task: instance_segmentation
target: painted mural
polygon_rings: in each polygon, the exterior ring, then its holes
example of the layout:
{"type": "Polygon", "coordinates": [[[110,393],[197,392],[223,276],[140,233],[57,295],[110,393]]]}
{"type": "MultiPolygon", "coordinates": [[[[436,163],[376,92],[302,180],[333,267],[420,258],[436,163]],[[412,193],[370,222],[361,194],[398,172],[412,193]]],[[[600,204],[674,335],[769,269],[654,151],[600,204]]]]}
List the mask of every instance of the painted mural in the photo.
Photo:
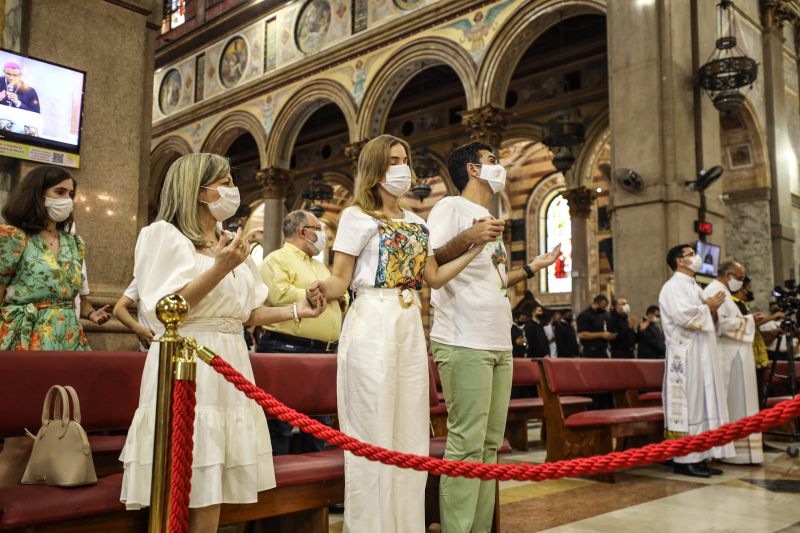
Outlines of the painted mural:
{"type": "Polygon", "coordinates": [[[307,54],[316,52],[320,50],[324,44],[330,26],[332,15],[332,8],[329,0],[309,0],[302,8],[298,17],[295,29],[295,40],[298,48],[303,52],[307,54]]]}
{"type": "Polygon", "coordinates": [[[487,9],[481,9],[468,16],[442,26],[442,30],[447,30],[451,29],[456,30],[461,34],[457,39],[460,44],[464,46],[474,57],[478,57],[482,55],[488,43],[490,37],[493,31],[497,29],[497,21],[501,14],[507,10],[516,0],[506,0],[498,4],[487,9]]]}
{"type": "Polygon", "coordinates": [[[243,37],[237,36],[228,41],[221,54],[219,64],[219,77],[222,84],[227,88],[235,86],[242,78],[246,72],[249,52],[247,44],[243,37]]]}
{"type": "Polygon", "coordinates": [[[180,72],[176,69],[170,69],[164,76],[161,82],[158,97],[158,104],[162,113],[169,114],[177,108],[180,101],[182,86],[180,72]]]}

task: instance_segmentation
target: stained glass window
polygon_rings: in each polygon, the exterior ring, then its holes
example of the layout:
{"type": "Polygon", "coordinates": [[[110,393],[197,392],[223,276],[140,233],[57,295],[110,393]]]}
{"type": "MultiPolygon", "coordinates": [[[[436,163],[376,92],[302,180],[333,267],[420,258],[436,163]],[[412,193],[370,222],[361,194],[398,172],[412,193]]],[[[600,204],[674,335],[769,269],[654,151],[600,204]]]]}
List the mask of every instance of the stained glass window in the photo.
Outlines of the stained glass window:
{"type": "Polygon", "coordinates": [[[185,0],[164,0],[164,8],[161,32],[163,34],[181,25],[185,22],[185,0]]]}
{"type": "Polygon", "coordinates": [[[557,244],[561,243],[561,255],[553,266],[547,267],[545,275],[539,277],[540,291],[548,293],[571,292],[572,263],[571,222],[567,200],[559,193],[555,193],[543,206],[542,212],[539,218],[540,226],[539,253],[542,254],[554,248],[557,244]]]}

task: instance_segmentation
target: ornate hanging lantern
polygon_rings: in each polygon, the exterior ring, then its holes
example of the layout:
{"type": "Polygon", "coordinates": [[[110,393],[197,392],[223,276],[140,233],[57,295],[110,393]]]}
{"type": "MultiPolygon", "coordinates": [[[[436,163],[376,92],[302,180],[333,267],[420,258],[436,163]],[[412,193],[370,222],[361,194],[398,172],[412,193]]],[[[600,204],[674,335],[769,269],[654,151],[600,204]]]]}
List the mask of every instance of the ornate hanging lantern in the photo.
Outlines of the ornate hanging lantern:
{"type": "Polygon", "coordinates": [[[563,173],[570,169],[575,162],[575,158],[573,152],[573,148],[585,143],[585,127],[581,122],[565,121],[556,118],[547,123],[545,136],[541,142],[554,152],[552,163],[557,170],[563,173]]]}
{"type": "Polygon", "coordinates": [[[758,63],[752,58],[746,55],[746,51],[739,46],[736,34],[736,21],[734,5],[732,0],[721,0],[717,5],[717,38],[714,50],[706,63],[699,68],[697,76],[699,87],[706,92],[716,108],[721,112],[728,114],[737,110],[744,104],[744,95],[739,89],[753,84],[757,78],[758,70],[758,63]]]}
{"type": "Polygon", "coordinates": [[[323,176],[320,174],[315,174],[304,187],[302,191],[302,197],[313,202],[318,201],[326,201],[333,198],[333,187],[323,181],[323,176]]]}
{"type": "Polygon", "coordinates": [[[431,156],[427,148],[416,148],[413,153],[414,172],[417,178],[417,182],[412,185],[411,190],[412,194],[421,202],[431,194],[432,188],[425,182],[429,179],[434,177],[439,174],[439,168],[437,163],[431,156]]]}

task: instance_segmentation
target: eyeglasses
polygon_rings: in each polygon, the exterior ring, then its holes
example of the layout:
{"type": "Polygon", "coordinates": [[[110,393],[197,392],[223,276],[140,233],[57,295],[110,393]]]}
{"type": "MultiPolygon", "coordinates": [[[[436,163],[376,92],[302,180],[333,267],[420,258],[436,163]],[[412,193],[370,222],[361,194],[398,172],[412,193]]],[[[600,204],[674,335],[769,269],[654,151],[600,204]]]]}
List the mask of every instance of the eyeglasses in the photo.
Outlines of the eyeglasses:
{"type": "Polygon", "coordinates": [[[311,229],[317,231],[322,231],[322,227],[320,226],[312,226],[306,225],[308,226],[302,226],[301,229],[311,229]]]}

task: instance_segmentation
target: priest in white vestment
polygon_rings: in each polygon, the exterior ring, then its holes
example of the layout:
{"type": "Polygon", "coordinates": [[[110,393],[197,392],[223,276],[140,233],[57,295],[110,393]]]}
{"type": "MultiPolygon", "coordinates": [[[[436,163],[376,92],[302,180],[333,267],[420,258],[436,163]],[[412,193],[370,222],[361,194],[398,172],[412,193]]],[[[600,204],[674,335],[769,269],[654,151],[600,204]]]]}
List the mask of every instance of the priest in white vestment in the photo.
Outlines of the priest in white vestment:
{"type": "MultiPolygon", "coordinates": [[[[706,299],[694,278],[703,263],[690,245],[680,245],[669,250],[666,261],[675,274],[663,285],[659,298],[659,305],[667,348],[664,387],[664,421],[667,438],[678,438],[716,429],[729,421],[714,320],[715,312],[725,298],[721,292],[706,299]]],[[[675,473],[698,477],[708,477],[723,472],[707,464],[706,459],[733,457],[735,453],[733,444],[674,458],[675,473]]]]}
{"type": "MultiPolygon", "coordinates": [[[[745,275],[745,268],[737,262],[728,260],[720,265],[717,278],[710,283],[703,291],[704,298],[723,291],[726,298],[717,311],[718,317],[716,328],[722,361],[722,374],[730,422],[759,413],[758,390],[753,349],[753,342],[756,328],[754,315],[743,315],[731,296],[741,289],[745,275]]],[[[735,442],[736,455],[724,461],[736,464],[760,464],[764,461],[761,433],[756,433],[735,442]]]]}

